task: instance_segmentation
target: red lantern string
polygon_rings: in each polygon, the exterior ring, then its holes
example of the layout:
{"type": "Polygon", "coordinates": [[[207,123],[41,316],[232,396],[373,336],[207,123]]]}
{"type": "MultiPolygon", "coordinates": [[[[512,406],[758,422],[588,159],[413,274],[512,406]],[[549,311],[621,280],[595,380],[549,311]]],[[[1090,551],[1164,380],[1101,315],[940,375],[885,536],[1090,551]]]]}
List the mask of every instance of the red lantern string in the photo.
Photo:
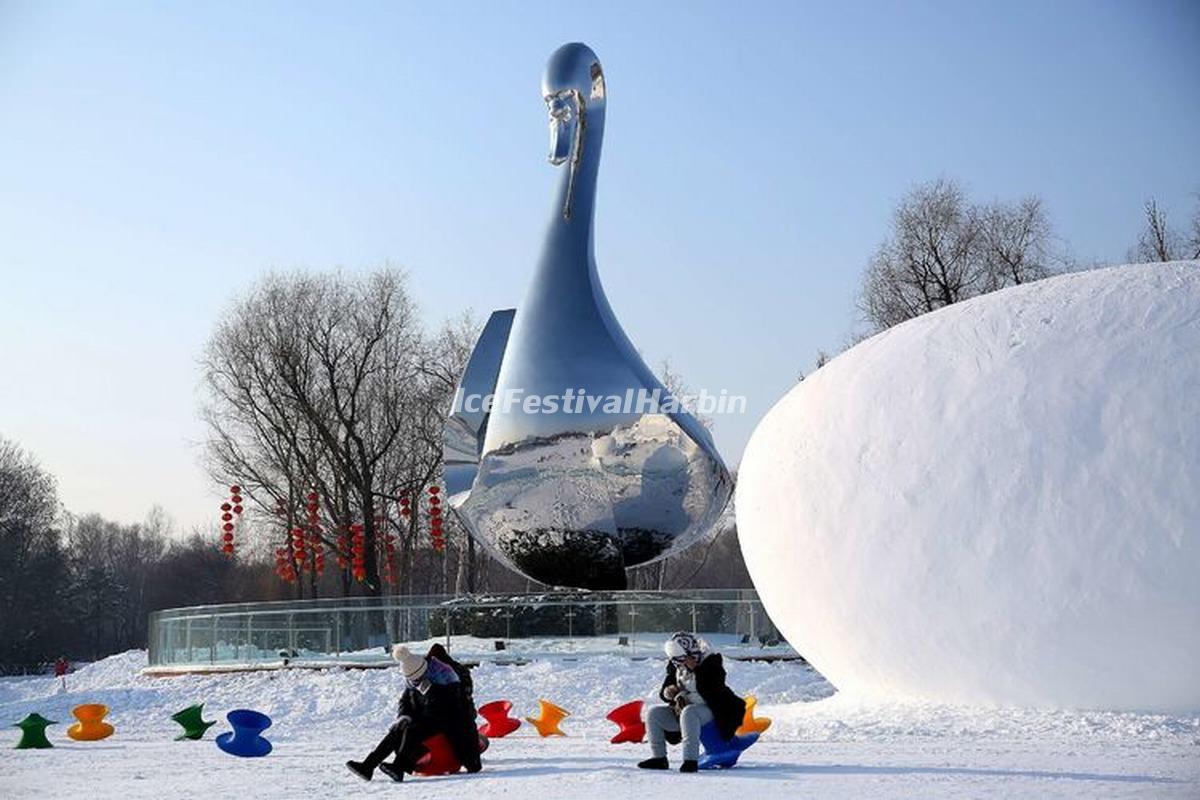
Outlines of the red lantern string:
{"type": "Polygon", "coordinates": [[[230,488],[230,497],[228,501],[222,503],[220,507],[222,524],[222,540],[221,551],[227,555],[232,555],[234,551],[234,538],[233,531],[235,527],[236,519],[243,512],[241,492],[241,487],[233,484],[230,488]]]}
{"type": "Polygon", "coordinates": [[[336,544],[337,560],[340,569],[345,570],[349,565],[349,543],[347,535],[344,529],[339,531],[336,544]]]}
{"type": "Polygon", "coordinates": [[[351,538],[352,542],[351,546],[352,556],[352,570],[354,578],[360,582],[364,581],[366,577],[365,556],[365,539],[362,525],[358,524],[350,525],[351,538]]]}
{"type": "Polygon", "coordinates": [[[439,498],[440,486],[431,486],[427,488],[429,509],[428,507],[431,542],[433,550],[438,553],[442,553],[445,548],[445,540],[443,534],[443,521],[439,498]]]}

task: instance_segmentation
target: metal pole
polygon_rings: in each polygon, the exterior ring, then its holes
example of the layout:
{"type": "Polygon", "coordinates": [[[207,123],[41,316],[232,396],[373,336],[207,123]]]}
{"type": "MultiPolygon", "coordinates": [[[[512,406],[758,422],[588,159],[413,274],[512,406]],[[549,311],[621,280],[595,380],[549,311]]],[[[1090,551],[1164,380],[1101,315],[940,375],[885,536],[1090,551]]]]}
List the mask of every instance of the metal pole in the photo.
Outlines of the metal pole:
{"type": "Polygon", "coordinates": [[[186,620],[185,629],[185,648],[188,654],[187,659],[190,664],[193,660],[191,629],[192,625],[192,620],[190,617],[186,620]]]}

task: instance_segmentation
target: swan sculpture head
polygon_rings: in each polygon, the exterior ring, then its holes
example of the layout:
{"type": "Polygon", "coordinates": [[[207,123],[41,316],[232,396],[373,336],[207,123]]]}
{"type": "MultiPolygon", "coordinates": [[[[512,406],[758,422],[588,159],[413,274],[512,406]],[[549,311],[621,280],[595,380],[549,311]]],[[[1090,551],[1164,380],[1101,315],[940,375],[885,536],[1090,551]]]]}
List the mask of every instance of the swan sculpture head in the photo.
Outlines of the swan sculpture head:
{"type": "Polygon", "coordinates": [[[557,166],[565,165],[568,171],[567,186],[562,212],[564,219],[571,219],[578,172],[588,144],[587,133],[590,124],[598,134],[603,118],[606,93],[603,70],[594,52],[584,44],[572,43],[561,47],[553,53],[547,64],[542,83],[542,92],[549,114],[550,138],[549,162],[557,166]]]}

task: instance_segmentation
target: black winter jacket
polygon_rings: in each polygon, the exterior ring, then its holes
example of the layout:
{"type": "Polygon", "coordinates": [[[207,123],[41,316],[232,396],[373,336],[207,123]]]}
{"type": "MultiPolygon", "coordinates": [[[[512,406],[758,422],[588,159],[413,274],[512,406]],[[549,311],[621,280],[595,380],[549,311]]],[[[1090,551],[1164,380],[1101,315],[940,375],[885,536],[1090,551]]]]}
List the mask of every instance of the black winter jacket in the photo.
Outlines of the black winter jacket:
{"type": "MultiPolygon", "coordinates": [[[[718,731],[725,740],[732,739],[744,719],[745,701],[734,693],[726,684],[726,673],[723,666],[723,657],[718,653],[711,653],[700,662],[695,671],[696,681],[696,690],[712,712],[718,731]]],[[[670,702],[665,693],[668,688],[676,685],[676,665],[668,660],[665,679],[660,690],[660,696],[665,702],[670,702]]]]}
{"type": "MultiPolygon", "coordinates": [[[[481,767],[478,732],[475,727],[475,710],[467,700],[469,688],[464,689],[461,679],[458,684],[430,684],[425,692],[407,685],[399,701],[398,716],[409,716],[424,736],[440,732],[446,736],[456,757],[468,772],[477,772],[481,767]]],[[[465,667],[455,664],[450,667],[457,666],[465,672],[465,667]]]]}

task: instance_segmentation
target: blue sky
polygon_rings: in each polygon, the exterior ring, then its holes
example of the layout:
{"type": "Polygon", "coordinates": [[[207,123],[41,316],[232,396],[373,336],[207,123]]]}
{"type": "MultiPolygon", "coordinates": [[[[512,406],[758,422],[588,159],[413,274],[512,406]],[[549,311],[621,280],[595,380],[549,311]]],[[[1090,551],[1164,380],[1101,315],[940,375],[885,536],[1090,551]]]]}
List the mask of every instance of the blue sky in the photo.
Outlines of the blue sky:
{"type": "Polygon", "coordinates": [[[30,448],[57,477],[67,508],[133,521],[159,502],[184,526],[210,522],[216,497],[197,466],[197,357],[218,313],[270,268],[367,269],[388,262],[408,269],[427,320],[518,304],[532,270],[555,173],[545,160],[547,133],[539,82],[544,59],[563,41],[585,41],[599,54],[607,73],[609,104],[597,216],[597,256],[606,291],[624,327],[653,366],[667,357],[692,386],[747,395],[748,414],[718,419],[714,434],[733,465],[756,422],[810,365],[817,348],[836,349],[855,326],[853,299],[862,266],[885,232],[890,209],[913,183],[941,176],[960,179],[979,200],[1041,194],[1061,237],[1079,261],[1119,261],[1136,238],[1142,201],[1154,194],[1182,224],[1200,186],[1200,5],[1194,2],[814,3],[420,3],[52,3],[0,1],[0,433],[30,448]]]}

